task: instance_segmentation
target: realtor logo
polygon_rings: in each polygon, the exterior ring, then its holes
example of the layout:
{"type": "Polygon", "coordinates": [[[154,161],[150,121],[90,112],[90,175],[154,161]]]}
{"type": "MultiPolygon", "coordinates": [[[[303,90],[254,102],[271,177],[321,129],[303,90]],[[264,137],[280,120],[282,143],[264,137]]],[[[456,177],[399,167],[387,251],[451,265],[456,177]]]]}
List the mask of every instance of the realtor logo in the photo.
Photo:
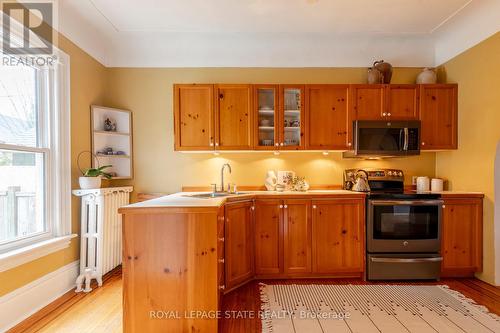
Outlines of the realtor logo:
{"type": "Polygon", "coordinates": [[[53,51],[53,3],[49,1],[37,2],[2,2],[2,10],[4,14],[3,23],[3,53],[7,55],[51,55],[53,51]],[[14,24],[22,25],[22,40],[15,43],[13,41],[14,24]]]}

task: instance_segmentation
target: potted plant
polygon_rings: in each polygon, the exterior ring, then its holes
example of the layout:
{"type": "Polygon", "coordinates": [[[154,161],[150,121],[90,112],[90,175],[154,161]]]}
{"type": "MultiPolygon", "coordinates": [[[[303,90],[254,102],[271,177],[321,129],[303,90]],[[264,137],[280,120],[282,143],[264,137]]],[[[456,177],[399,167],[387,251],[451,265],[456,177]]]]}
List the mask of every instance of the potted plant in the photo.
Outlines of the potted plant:
{"type": "Polygon", "coordinates": [[[99,161],[96,155],[88,151],[84,151],[79,154],[77,160],[77,164],[79,169],[83,176],[79,176],[79,184],[81,189],[93,189],[101,187],[101,183],[102,177],[108,179],[112,179],[112,174],[103,171],[113,165],[109,165],[99,166],[99,161]],[[80,166],[79,162],[81,155],[86,152],[89,152],[96,160],[97,164],[97,168],[90,168],[83,170],[80,166]]]}

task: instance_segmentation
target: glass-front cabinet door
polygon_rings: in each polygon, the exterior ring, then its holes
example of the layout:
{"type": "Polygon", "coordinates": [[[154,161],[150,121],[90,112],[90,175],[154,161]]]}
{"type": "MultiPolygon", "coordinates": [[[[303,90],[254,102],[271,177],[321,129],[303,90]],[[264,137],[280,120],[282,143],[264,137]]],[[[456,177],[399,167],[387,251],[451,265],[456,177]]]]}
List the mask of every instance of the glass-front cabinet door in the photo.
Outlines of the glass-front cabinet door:
{"type": "Polygon", "coordinates": [[[297,149],[302,149],[304,145],[304,86],[300,85],[280,85],[280,95],[281,101],[280,109],[281,113],[279,130],[280,134],[279,143],[279,149],[290,150],[297,149]]]}
{"type": "Polygon", "coordinates": [[[279,139],[278,126],[279,112],[278,85],[254,85],[254,92],[256,112],[256,122],[255,149],[276,149],[279,145],[279,139]]]}

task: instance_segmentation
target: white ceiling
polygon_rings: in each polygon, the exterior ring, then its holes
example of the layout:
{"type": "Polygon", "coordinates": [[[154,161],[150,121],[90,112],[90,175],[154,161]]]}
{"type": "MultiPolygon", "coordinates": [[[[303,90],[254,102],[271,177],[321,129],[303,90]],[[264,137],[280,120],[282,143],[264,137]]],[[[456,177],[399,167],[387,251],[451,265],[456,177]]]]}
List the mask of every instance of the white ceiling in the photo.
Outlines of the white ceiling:
{"type": "Polygon", "coordinates": [[[100,61],[109,66],[149,67],[264,66],[282,67],[297,66],[311,67],[328,66],[367,66],[375,59],[384,58],[400,66],[420,66],[435,65],[435,45],[437,33],[460,16],[477,7],[486,8],[485,4],[500,4],[499,0],[247,0],[60,0],[60,30],[100,61]]]}

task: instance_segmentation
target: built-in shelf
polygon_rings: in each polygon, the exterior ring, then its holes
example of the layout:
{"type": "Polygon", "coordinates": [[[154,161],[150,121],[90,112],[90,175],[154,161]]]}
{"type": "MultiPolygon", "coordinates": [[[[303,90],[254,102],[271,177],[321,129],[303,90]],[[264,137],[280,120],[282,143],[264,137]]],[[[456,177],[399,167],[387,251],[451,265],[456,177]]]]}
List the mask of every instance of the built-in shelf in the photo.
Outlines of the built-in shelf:
{"type": "Polygon", "coordinates": [[[131,157],[127,155],[111,155],[97,154],[98,157],[107,158],[127,158],[127,159],[131,157]]]}
{"type": "Polygon", "coordinates": [[[257,111],[261,114],[266,115],[274,115],[275,111],[273,110],[269,110],[265,109],[267,110],[261,110],[257,111]]]}
{"type": "Polygon", "coordinates": [[[133,175],[132,129],[132,120],[130,111],[99,106],[91,106],[92,126],[92,151],[96,156],[92,162],[92,166],[103,165],[112,165],[106,171],[116,175],[111,179],[131,179],[133,175]],[[99,154],[109,149],[115,152],[120,151],[125,154],[119,155],[99,154]],[[108,118],[112,128],[110,128],[109,123],[105,124],[108,118]]]}
{"type": "Polygon", "coordinates": [[[259,126],[259,129],[262,130],[271,131],[275,129],[274,126],[259,126]]]}
{"type": "Polygon", "coordinates": [[[300,127],[285,127],[285,130],[290,130],[291,131],[296,130],[300,130],[300,127]]]}
{"type": "Polygon", "coordinates": [[[284,112],[287,114],[301,115],[300,114],[300,110],[285,110],[284,112]]]}
{"type": "Polygon", "coordinates": [[[126,136],[130,136],[130,134],[129,133],[125,133],[113,131],[94,131],[95,134],[102,135],[117,135],[126,136]]]}

